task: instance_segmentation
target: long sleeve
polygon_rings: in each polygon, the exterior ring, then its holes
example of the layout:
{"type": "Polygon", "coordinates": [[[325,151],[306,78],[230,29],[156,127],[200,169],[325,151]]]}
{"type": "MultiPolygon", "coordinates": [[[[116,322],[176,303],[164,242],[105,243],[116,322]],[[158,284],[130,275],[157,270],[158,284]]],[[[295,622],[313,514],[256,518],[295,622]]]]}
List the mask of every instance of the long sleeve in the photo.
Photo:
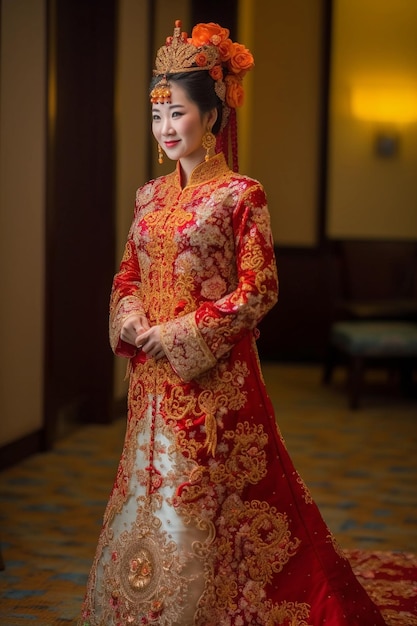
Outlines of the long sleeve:
{"type": "Polygon", "coordinates": [[[164,324],[162,328],[162,338],[166,353],[175,371],[185,381],[193,379],[212,367],[247,333],[253,330],[259,322],[277,301],[278,283],[272,236],[270,228],[270,219],[264,190],[260,184],[255,184],[242,194],[233,213],[233,226],[235,250],[235,260],[237,268],[237,285],[231,292],[214,302],[203,301],[196,311],[164,324]]]}
{"type": "Polygon", "coordinates": [[[140,272],[133,237],[134,221],[130,230],[122,259],[118,273],[114,277],[110,301],[109,335],[111,348],[118,356],[131,357],[135,355],[137,350],[134,346],[125,342],[120,339],[120,335],[123,324],[128,317],[133,314],[144,314],[143,306],[139,296],[140,272]]]}

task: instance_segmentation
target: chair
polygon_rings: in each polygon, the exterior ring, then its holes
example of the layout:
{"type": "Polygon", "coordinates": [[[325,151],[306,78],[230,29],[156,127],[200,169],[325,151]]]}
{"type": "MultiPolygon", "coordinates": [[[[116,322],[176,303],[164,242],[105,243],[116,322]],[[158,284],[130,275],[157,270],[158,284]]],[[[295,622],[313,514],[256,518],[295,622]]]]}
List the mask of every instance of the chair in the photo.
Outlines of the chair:
{"type": "Polygon", "coordinates": [[[343,298],[336,303],[336,314],[339,318],[362,319],[417,319],[417,242],[409,241],[381,241],[353,240],[337,243],[343,298]]]}
{"type": "Polygon", "coordinates": [[[348,369],[349,404],[352,409],[358,408],[365,367],[372,365],[401,370],[404,382],[410,382],[417,357],[417,290],[416,285],[417,269],[417,242],[357,241],[339,242],[338,251],[343,298],[337,300],[330,329],[322,382],[330,383],[334,367],[342,362],[348,369]]]}

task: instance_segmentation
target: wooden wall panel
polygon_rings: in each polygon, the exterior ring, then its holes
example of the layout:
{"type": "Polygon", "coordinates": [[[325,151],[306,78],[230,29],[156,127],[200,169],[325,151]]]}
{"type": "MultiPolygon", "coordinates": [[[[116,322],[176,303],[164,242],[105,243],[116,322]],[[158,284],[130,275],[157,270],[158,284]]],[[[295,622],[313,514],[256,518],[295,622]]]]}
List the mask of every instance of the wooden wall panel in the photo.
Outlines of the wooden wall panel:
{"type": "Polygon", "coordinates": [[[46,283],[47,296],[45,384],[47,439],[53,441],[56,419],[69,412],[84,420],[108,421],[111,416],[113,381],[113,360],[108,341],[108,302],[114,268],[114,194],[114,92],[116,25],[116,0],[90,0],[86,2],[70,0],[49,1],[49,54],[54,62],[49,64],[50,84],[55,91],[55,110],[50,112],[47,189],[47,260],[46,283]]]}

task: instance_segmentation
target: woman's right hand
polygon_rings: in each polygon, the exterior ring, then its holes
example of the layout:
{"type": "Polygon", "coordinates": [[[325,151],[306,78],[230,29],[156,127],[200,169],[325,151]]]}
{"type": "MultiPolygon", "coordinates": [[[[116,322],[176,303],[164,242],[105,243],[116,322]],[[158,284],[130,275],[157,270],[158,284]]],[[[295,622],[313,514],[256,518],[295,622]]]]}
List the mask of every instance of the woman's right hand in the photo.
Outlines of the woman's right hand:
{"type": "Polygon", "coordinates": [[[150,327],[147,318],[143,315],[133,314],[125,320],[120,333],[120,337],[123,341],[132,345],[136,346],[136,340],[143,332],[148,331],[150,327]]]}

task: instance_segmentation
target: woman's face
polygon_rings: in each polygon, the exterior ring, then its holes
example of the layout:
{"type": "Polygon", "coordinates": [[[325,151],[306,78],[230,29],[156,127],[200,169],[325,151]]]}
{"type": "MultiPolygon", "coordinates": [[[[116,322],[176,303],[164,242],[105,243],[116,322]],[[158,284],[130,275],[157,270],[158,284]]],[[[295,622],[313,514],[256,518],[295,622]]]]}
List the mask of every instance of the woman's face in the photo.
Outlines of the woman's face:
{"type": "Polygon", "coordinates": [[[157,104],[152,105],[152,130],[155,138],[169,158],[173,160],[181,160],[182,165],[186,163],[195,166],[204,160],[205,150],[201,145],[202,137],[209,127],[211,128],[215,120],[210,123],[211,119],[215,113],[207,113],[202,115],[197,105],[189,99],[186,92],[177,82],[171,81],[170,85],[171,95],[171,103],[157,104]]]}

